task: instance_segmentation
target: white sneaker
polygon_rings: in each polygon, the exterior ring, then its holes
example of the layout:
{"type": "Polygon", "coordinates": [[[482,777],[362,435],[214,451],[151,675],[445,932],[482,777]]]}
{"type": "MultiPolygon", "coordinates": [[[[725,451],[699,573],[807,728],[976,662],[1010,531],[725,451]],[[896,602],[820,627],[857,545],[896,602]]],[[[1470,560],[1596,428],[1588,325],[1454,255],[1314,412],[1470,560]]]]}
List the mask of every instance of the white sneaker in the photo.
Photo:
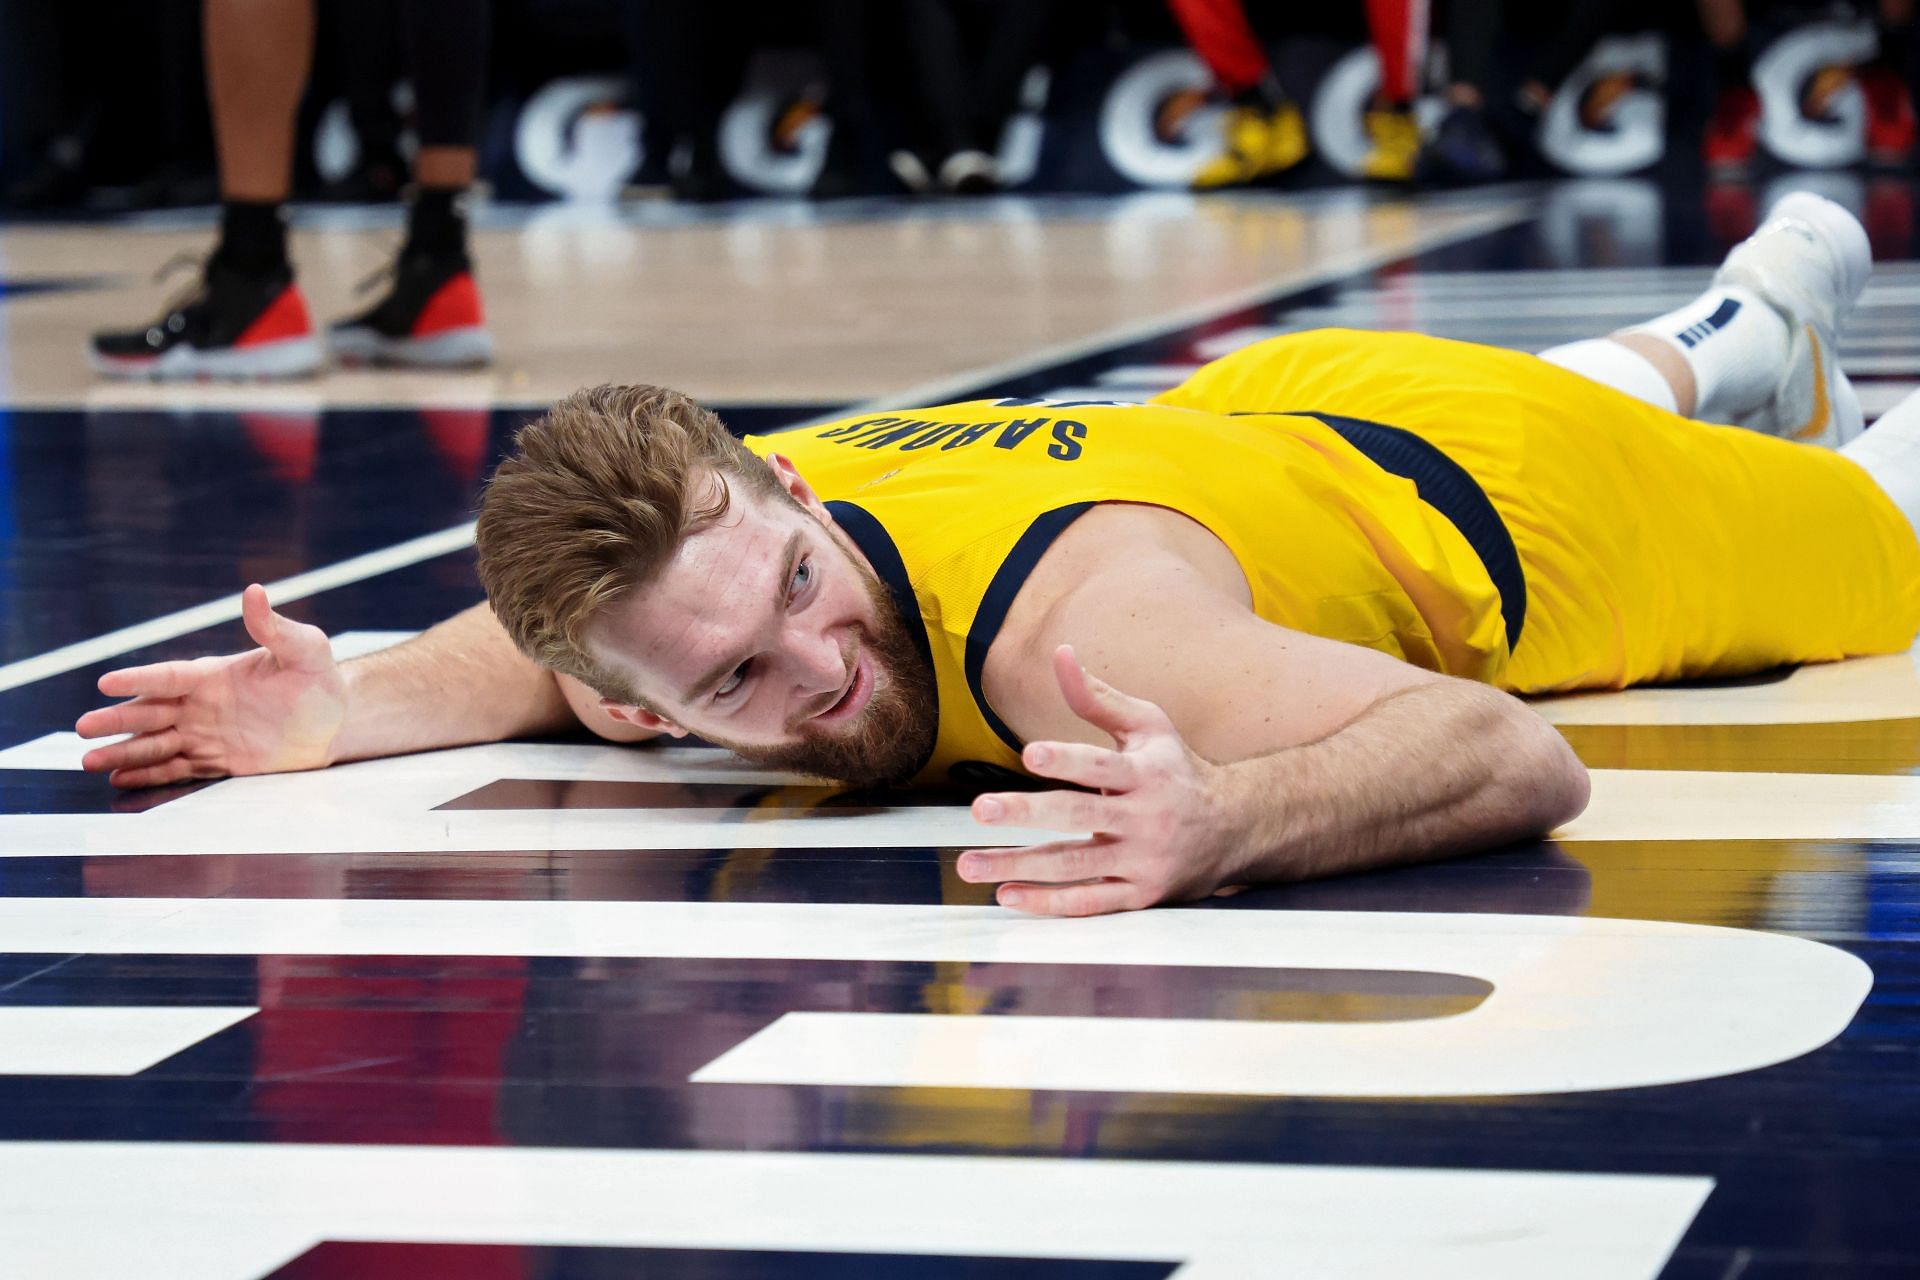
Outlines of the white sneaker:
{"type": "Polygon", "coordinates": [[[1732,250],[1714,278],[1715,286],[1745,288],[1761,296],[1783,316],[1789,328],[1788,360],[1771,399],[1737,424],[1777,436],[1837,448],[1864,429],[1857,401],[1837,362],[1837,336],[1867,281],[1872,265],[1869,243],[1861,224],[1839,204],[1807,192],[1794,192],[1775,204],[1766,223],[1732,250]]]}

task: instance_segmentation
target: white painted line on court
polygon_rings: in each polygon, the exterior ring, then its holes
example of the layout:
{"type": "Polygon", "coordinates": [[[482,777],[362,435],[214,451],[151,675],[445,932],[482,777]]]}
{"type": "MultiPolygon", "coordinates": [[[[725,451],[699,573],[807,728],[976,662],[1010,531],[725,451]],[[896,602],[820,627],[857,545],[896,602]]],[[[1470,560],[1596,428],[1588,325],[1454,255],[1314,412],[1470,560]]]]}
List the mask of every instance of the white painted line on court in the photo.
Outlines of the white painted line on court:
{"type": "Polygon", "coordinates": [[[90,750],[124,740],[131,735],[116,735],[93,740],[82,739],[74,732],[55,732],[0,750],[0,770],[77,771],[81,769],[81,758],[90,750]]]}
{"type": "Polygon", "coordinates": [[[256,1007],[97,1007],[20,1006],[0,1008],[0,1075],[91,1076],[129,1076],[144,1070],[257,1013],[256,1007]]]}
{"type": "Polygon", "coordinates": [[[1682,923],[1559,916],[1333,911],[1219,912],[1168,907],[1065,924],[992,907],[809,903],[0,897],[0,938],[21,951],[175,955],[422,955],[968,963],[984,990],[998,965],[1146,966],[1463,975],[1491,988],[1479,1006],[1447,1017],[1360,1023],[1300,1021],[1248,1008],[1244,1017],[1196,1021],[1110,1005],[1111,1016],[979,1017],[789,1012],[694,1072],[693,1081],[1355,1097],[1527,1095],[1617,1089],[1713,1078],[1757,1069],[1813,1051],[1845,1030],[1873,984],[1870,967],[1846,951],[1800,937],[1682,923]]]}
{"type": "MultiPolygon", "coordinates": [[[[1,666],[0,691],[8,690],[241,617],[241,597],[238,593],[1,666]]],[[[476,523],[469,522],[267,584],[268,597],[278,606],[456,551],[472,544],[476,523]]]]}
{"type": "MultiPolygon", "coordinates": [[[[1177,1264],[1180,1280],[1260,1280],[1277,1275],[1310,1275],[1322,1280],[1414,1274],[1428,1280],[1640,1280],[1658,1275],[1715,1185],[1705,1176],[906,1154],[641,1150],[294,1143],[20,1142],[0,1144],[0,1203],[8,1211],[0,1242],[0,1274],[40,1280],[252,1280],[327,1240],[782,1251],[975,1258],[1134,1260],[1177,1264]]],[[[872,1275],[897,1269],[879,1261],[858,1271],[872,1275]]]]}

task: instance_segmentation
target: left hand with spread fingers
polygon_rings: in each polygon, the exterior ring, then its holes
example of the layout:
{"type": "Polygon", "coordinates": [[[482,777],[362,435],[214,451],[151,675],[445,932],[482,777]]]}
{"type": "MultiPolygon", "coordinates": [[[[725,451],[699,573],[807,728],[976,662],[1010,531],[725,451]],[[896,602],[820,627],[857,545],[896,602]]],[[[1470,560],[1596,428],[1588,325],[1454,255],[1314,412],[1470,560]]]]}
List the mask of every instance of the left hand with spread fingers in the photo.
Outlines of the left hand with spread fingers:
{"type": "Polygon", "coordinates": [[[972,815],[983,824],[1092,833],[1088,836],[1019,848],[968,850],[957,866],[963,880],[1000,884],[996,900],[1005,907],[1046,915],[1086,916],[1204,897],[1236,881],[1248,855],[1231,819],[1236,808],[1221,795],[1226,771],[1193,753],[1161,707],[1118,690],[1086,672],[1069,645],[1054,653],[1055,676],[1073,713],[1115,739],[1113,748],[1061,742],[1032,742],[1023,751],[1023,765],[1036,775],[1099,791],[1095,794],[1074,790],[985,794],[973,800],[972,815]]]}

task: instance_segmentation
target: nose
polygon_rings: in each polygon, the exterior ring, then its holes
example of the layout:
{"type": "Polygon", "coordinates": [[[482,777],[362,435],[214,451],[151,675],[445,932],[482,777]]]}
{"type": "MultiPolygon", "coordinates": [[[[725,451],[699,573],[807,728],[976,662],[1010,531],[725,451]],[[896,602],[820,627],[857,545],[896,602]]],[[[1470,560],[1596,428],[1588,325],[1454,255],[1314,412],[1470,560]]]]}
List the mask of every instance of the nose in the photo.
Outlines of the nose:
{"type": "Polygon", "coordinates": [[[840,690],[846,681],[847,668],[840,646],[828,631],[821,629],[796,634],[790,642],[795,671],[795,678],[803,693],[810,696],[840,690]]]}

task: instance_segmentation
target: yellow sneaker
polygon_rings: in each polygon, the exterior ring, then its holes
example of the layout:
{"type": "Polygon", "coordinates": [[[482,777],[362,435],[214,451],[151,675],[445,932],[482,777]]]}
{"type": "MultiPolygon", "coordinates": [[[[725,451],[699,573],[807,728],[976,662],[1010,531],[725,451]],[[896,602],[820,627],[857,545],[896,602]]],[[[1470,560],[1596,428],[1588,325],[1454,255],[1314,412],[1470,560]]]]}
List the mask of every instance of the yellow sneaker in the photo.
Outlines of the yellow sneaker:
{"type": "Polygon", "coordinates": [[[1289,170],[1306,158],[1309,147],[1305,121],[1298,107],[1289,101],[1277,107],[1241,106],[1228,111],[1223,129],[1225,146],[1223,152],[1203,165],[1192,182],[1194,190],[1203,190],[1242,185],[1289,170]]]}
{"type": "Polygon", "coordinates": [[[1405,182],[1412,180],[1421,143],[1420,128],[1409,110],[1377,109],[1366,112],[1364,122],[1371,146],[1361,163],[1361,175],[1370,180],[1405,182]]]}

